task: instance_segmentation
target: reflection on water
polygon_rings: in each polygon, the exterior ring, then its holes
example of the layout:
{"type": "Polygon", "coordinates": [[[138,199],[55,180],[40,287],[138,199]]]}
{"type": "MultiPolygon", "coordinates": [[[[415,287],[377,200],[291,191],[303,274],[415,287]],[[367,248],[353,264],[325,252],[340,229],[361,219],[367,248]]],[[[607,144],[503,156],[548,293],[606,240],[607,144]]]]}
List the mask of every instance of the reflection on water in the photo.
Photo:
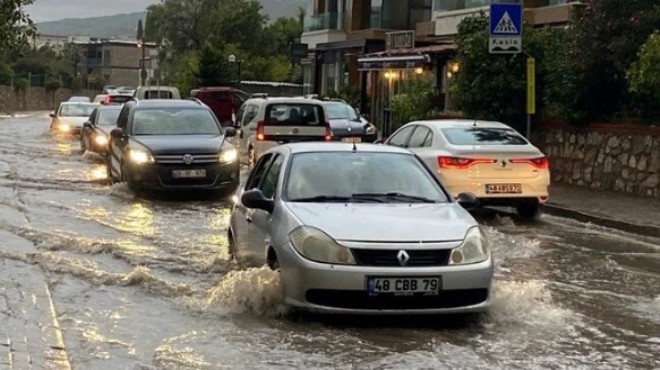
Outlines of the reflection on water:
{"type": "Polygon", "coordinates": [[[55,149],[58,153],[67,155],[71,155],[73,147],[71,143],[69,142],[57,142],[55,146],[55,149]]]}
{"type": "Polygon", "coordinates": [[[133,203],[128,210],[119,216],[119,224],[118,228],[123,231],[145,236],[153,236],[155,233],[155,229],[153,225],[154,221],[154,217],[151,210],[141,203],[133,203]]]}
{"type": "Polygon", "coordinates": [[[107,179],[107,172],[105,164],[95,164],[85,170],[84,177],[87,181],[98,181],[107,179]]]}

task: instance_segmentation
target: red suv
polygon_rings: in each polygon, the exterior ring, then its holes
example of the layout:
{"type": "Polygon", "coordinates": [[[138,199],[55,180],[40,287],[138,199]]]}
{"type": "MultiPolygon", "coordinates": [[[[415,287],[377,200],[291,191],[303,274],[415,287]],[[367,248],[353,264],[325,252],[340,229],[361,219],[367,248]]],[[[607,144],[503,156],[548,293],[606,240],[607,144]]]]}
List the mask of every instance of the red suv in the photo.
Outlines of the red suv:
{"type": "Polygon", "coordinates": [[[232,114],[237,114],[241,106],[249,97],[247,93],[243,91],[229,87],[203,87],[205,88],[196,89],[191,91],[191,96],[198,99],[205,104],[209,106],[221,123],[223,127],[229,127],[233,125],[232,118],[232,114]]]}

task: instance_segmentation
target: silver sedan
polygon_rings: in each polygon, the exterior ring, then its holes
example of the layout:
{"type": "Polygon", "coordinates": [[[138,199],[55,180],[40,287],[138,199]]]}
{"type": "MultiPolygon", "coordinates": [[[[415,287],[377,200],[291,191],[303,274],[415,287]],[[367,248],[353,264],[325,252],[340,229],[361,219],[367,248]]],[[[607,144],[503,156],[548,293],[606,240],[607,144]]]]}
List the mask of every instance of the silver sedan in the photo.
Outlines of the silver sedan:
{"type": "Polygon", "coordinates": [[[489,308],[493,263],[486,237],[466,208],[476,207],[477,200],[472,194],[460,194],[455,202],[420,159],[405,149],[367,144],[321,143],[303,143],[278,146],[264,153],[235,197],[229,229],[230,253],[243,265],[268,265],[280,271],[287,305],[310,311],[355,314],[425,314],[483,312],[489,308]]]}

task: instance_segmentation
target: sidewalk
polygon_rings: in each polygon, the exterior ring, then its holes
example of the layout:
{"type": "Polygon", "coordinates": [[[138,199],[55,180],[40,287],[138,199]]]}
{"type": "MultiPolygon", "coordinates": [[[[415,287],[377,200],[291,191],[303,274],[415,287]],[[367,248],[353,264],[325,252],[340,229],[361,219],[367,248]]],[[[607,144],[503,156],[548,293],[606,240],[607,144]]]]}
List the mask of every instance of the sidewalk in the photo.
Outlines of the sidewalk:
{"type": "Polygon", "coordinates": [[[21,370],[38,369],[71,370],[64,346],[62,336],[43,271],[37,266],[6,258],[0,258],[0,370],[12,369],[21,370]]]}
{"type": "Polygon", "coordinates": [[[545,213],[558,216],[573,218],[583,222],[589,222],[603,226],[619,229],[632,233],[655,237],[660,237],[660,199],[637,196],[617,192],[597,190],[569,185],[553,183],[550,188],[550,200],[543,207],[545,213]]]}

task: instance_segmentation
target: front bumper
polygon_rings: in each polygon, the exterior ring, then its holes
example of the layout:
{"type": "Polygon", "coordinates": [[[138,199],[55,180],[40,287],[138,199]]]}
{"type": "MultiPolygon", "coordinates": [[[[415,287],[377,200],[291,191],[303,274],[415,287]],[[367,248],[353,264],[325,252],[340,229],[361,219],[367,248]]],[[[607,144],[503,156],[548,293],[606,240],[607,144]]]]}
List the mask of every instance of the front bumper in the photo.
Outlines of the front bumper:
{"type": "Polygon", "coordinates": [[[408,314],[439,314],[485,312],[490,306],[490,291],[493,274],[493,266],[492,259],[477,264],[457,266],[413,267],[379,267],[335,265],[317,263],[305,259],[296,252],[291,245],[287,244],[277,252],[285,295],[285,302],[290,306],[314,312],[341,314],[379,314],[383,315],[408,314]],[[441,276],[442,290],[435,296],[417,296],[370,295],[367,291],[367,279],[372,276],[385,277],[430,277],[441,276]]]}
{"type": "Polygon", "coordinates": [[[226,164],[216,163],[209,164],[187,165],[180,164],[176,165],[155,163],[138,165],[132,164],[125,168],[129,181],[141,189],[162,190],[169,190],[173,191],[190,189],[209,190],[223,190],[232,191],[238,186],[240,169],[239,162],[235,162],[226,164]],[[180,179],[174,178],[172,174],[174,170],[202,170],[206,170],[206,177],[202,178],[194,178],[180,179]]]}

